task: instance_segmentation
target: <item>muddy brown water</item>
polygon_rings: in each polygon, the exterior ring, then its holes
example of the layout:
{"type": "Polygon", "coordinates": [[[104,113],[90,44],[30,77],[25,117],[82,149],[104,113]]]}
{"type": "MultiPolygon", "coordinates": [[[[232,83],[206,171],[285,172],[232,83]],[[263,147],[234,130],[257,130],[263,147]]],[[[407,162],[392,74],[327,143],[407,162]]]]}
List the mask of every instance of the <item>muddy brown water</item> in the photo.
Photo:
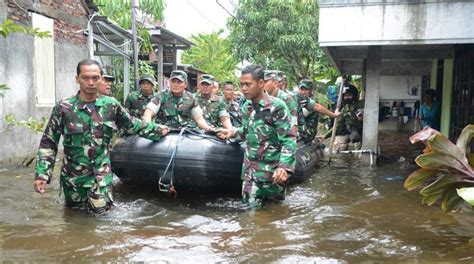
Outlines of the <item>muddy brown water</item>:
{"type": "Polygon", "coordinates": [[[473,263],[474,212],[468,210],[461,213],[443,213],[439,207],[423,206],[416,192],[408,193],[402,187],[403,180],[416,167],[410,162],[394,162],[370,169],[364,164],[345,155],[336,157],[330,165],[324,163],[307,182],[289,187],[287,198],[283,203],[270,205],[257,212],[244,211],[238,195],[211,195],[178,193],[178,199],[172,199],[154,189],[145,190],[116,182],[114,191],[117,206],[112,212],[102,216],[90,216],[83,212],[64,208],[63,197],[59,197],[59,185],[57,179],[49,186],[45,195],[34,194],[32,186],[33,169],[10,165],[0,166],[0,261],[51,261],[55,262],[72,261],[88,262],[95,261],[146,261],[180,263],[229,263],[250,262],[254,263],[375,262],[425,262],[440,261],[473,263]]]}

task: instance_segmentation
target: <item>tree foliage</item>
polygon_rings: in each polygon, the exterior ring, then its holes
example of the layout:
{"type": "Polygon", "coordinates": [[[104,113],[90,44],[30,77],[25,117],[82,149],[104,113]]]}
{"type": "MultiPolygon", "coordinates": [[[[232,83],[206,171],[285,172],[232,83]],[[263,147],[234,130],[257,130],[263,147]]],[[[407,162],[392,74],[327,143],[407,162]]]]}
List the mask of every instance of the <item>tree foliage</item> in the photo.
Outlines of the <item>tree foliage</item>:
{"type": "MultiPolygon", "coordinates": [[[[165,5],[164,0],[137,0],[138,4],[137,25],[139,35],[144,40],[141,47],[141,51],[148,52],[152,51],[149,32],[146,30],[147,24],[154,24],[164,19],[164,11],[165,5]]],[[[125,29],[131,29],[132,25],[131,4],[131,0],[94,0],[95,4],[99,7],[99,14],[108,17],[109,19],[125,29]]]]}
{"type": "Polygon", "coordinates": [[[197,45],[182,54],[182,63],[191,64],[195,67],[208,73],[213,75],[218,81],[230,80],[235,81],[236,77],[235,72],[237,61],[231,51],[229,42],[220,36],[223,31],[222,30],[209,34],[202,34],[192,35],[191,40],[197,45]]]}
{"type": "Polygon", "coordinates": [[[318,45],[318,31],[319,9],[317,1],[311,0],[239,0],[236,16],[229,19],[228,24],[230,32],[229,38],[233,51],[240,60],[247,60],[253,63],[257,63],[269,68],[283,70],[295,83],[304,77],[317,79],[322,77],[331,78],[338,73],[330,65],[318,45]],[[328,74],[331,76],[323,76],[328,74]]]}

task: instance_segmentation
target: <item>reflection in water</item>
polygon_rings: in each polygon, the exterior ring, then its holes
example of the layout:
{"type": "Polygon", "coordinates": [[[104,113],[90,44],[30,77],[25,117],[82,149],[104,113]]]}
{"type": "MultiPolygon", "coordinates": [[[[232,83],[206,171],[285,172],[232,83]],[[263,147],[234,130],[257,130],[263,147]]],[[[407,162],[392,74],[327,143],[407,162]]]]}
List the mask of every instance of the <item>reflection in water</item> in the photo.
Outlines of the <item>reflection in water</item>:
{"type": "Polygon", "coordinates": [[[116,208],[105,216],[93,216],[63,207],[63,197],[59,197],[57,178],[44,195],[34,193],[32,187],[32,168],[5,167],[0,173],[0,244],[2,261],[132,261],[158,261],[188,263],[239,262],[270,262],[281,263],[385,261],[459,261],[472,262],[474,227],[473,213],[468,210],[455,214],[444,214],[439,208],[423,206],[417,194],[406,192],[402,187],[403,180],[413,169],[411,164],[388,164],[375,169],[347,157],[338,157],[329,165],[325,164],[305,183],[290,187],[286,201],[281,204],[272,204],[259,211],[245,211],[238,194],[226,195],[179,194],[178,199],[172,199],[156,190],[146,190],[116,183],[116,208]]]}

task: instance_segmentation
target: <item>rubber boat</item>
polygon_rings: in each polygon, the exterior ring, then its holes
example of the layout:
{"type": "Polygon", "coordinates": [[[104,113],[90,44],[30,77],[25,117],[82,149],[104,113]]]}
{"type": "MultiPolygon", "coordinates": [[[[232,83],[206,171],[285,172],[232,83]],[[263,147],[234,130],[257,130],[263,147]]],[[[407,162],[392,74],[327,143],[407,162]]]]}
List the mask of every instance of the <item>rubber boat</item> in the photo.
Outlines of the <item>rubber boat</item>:
{"type": "MultiPolygon", "coordinates": [[[[218,192],[239,191],[241,184],[240,180],[244,149],[241,143],[221,140],[215,136],[188,129],[173,130],[159,141],[155,142],[134,135],[123,138],[112,148],[111,157],[113,172],[120,178],[122,182],[145,186],[156,186],[164,189],[170,182],[176,189],[203,192],[218,192]]],[[[314,169],[317,165],[323,154],[324,145],[314,142],[309,144],[299,144],[296,155],[296,170],[290,179],[290,183],[297,183],[307,178],[314,173],[314,169]]]]}

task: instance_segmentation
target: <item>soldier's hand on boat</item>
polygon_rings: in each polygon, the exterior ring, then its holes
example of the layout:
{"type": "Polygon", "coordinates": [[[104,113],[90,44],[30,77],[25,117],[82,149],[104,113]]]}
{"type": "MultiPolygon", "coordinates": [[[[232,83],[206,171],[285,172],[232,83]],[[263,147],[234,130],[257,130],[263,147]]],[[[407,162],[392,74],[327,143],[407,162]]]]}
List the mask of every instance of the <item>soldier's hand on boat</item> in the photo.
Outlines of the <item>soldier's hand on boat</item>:
{"type": "Polygon", "coordinates": [[[288,178],[288,174],[287,171],[281,168],[277,168],[274,172],[272,177],[274,182],[278,184],[281,184],[286,182],[288,178]]]}
{"type": "Polygon", "coordinates": [[[168,126],[164,125],[158,125],[158,126],[161,130],[161,134],[162,136],[166,136],[170,131],[170,128],[168,126]]]}
{"type": "Polygon", "coordinates": [[[45,192],[45,188],[46,188],[47,181],[46,181],[42,179],[37,179],[35,180],[34,181],[34,190],[39,193],[42,194],[45,192]]]}
{"type": "Polygon", "coordinates": [[[216,128],[217,136],[217,137],[222,138],[220,139],[226,140],[234,136],[235,130],[233,129],[218,128],[217,130],[216,128]]]}

